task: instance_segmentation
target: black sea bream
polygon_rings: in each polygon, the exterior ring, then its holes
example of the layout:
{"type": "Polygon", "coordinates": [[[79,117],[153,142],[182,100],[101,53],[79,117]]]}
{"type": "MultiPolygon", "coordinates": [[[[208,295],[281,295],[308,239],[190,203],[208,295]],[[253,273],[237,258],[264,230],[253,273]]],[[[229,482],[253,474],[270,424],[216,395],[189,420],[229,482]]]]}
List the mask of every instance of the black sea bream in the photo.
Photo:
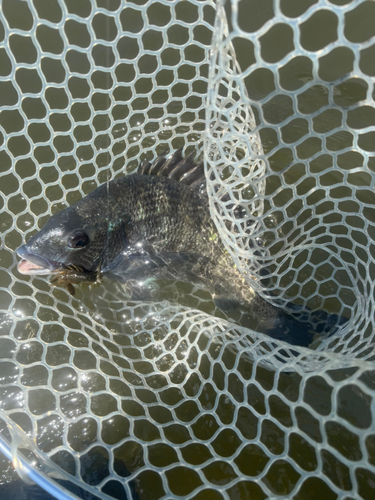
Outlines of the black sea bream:
{"type": "MultiPolygon", "coordinates": [[[[162,154],[151,164],[146,162],[141,165],[136,174],[123,176],[102,185],[74,205],[52,216],[43,228],[17,251],[22,260],[18,264],[19,273],[31,275],[54,274],[61,277],[56,280],[66,284],[82,281],[92,281],[97,273],[111,275],[125,283],[155,279],[166,279],[192,283],[204,287],[210,291],[218,307],[225,311],[237,304],[247,304],[265,327],[263,331],[271,330],[278,333],[274,336],[296,343],[286,335],[294,329],[296,321],[258,296],[240,274],[222,243],[211,218],[205,184],[203,166],[194,164],[192,156],[183,158],[180,149],[167,159],[162,154]]],[[[312,340],[308,332],[310,324],[298,324],[303,331],[303,342],[306,346],[312,340]]]]}

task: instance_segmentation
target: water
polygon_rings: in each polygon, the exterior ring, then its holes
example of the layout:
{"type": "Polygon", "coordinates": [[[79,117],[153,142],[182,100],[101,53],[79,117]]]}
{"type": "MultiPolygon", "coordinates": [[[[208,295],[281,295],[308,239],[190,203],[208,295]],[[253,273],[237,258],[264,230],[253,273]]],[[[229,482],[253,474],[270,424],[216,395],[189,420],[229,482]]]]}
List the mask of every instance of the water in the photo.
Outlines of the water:
{"type": "MultiPolygon", "coordinates": [[[[71,23],[66,34],[74,45],[61,60],[61,43],[56,29],[37,31],[38,40],[46,54],[41,60],[41,70],[51,87],[43,98],[38,96],[38,71],[32,69],[12,75],[27,95],[22,102],[22,111],[5,107],[14,104],[14,92],[8,84],[2,89],[0,124],[10,136],[1,156],[0,167],[5,173],[1,186],[3,208],[0,223],[5,235],[0,253],[2,286],[11,286],[15,299],[5,292],[0,297],[1,308],[20,318],[15,336],[26,343],[18,355],[18,362],[30,367],[26,376],[30,386],[52,377],[54,390],[74,391],[77,387],[67,366],[72,362],[88,371],[85,389],[90,394],[99,393],[94,413],[109,422],[113,401],[107,393],[103,377],[95,372],[97,361],[88,348],[87,336],[96,354],[102,355],[103,342],[113,353],[114,363],[101,368],[113,374],[122,368],[133,385],[146,378],[150,384],[142,393],[143,401],[150,403],[154,393],[162,388],[173,362],[166,357],[159,360],[160,378],[148,376],[158,353],[151,349],[150,359],[137,359],[132,343],[122,334],[123,349],[117,353],[115,343],[83,318],[99,312],[101,321],[110,329],[124,312],[122,308],[97,309],[105,287],[78,290],[75,299],[62,289],[52,288],[47,279],[23,277],[15,271],[15,250],[44,224],[50,215],[73,203],[118,173],[134,171],[140,159],[152,157],[151,149],[156,142],[160,153],[177,130],[171,145],[178,149],[186,140],[199,145],[203,128],[202,121],[191,126],[191,117],[177,99],[170,106],[171,119],[159,123],[158,107],[165,105],[166,95],[154,95],[151,108],[147,111],[154,121],[142,125],[148,104],[144,98],[138,98],[133,107],[116,101],[130,99],[130,88],[122,87],[109,92],[115,75],[122,82],[131,81],[129,69],[119,65],[114,72],[107,67],[112,54],[103,45],[92,55],[100,68],[89,82],[87,76],[90,61],[85,51],[89,36],[83,24],[71,23]],[[42,356],[41,339],[47,356],[48,374],[38,364],[42,356]],[[91,101],[95,114],[85,100],[93,84],[95,91],[91,101]],[[43,332],[31,317],[35,314],[43,324],[43,332]],[[12,156],[15,160],[15,175],[10,169],[12,156]],[[47,103],[55,111],[47,116],[47,103]],[[31,142],[24,140],[26,128],[31,142]],[[123,127],[113,120],[124,120],[123,127]]],[[[175,447],[194,466],[210,459],[207,448],[196,442],[190,444],[185,430],[196,418],[199,405],[208,410],[213,408],[228,428],[214,439],[213,448],[222,459],[209,464],[203,473],[213,487],[204,491],[204,498],[216,498],[216,487],[226,490],[231,498],[263,498],[256,480],[232,484],[234,473],[229,459],[238,445],[238,433],[231,433],[230,426],[235,419],[244,439],[259,439],[270,452],[282,456],[286,447],[305,470],[314,470],[318,459],[312,446],[296,434],[288,445],[284,434],[269,417],[261,420],[267,400],[252,381],[253,363],[244,356],[241,360],[241,374],[248,383],[246,391],[240,379],[231,378],[231,392],[243,406],[238,412],[228,397],[216,398],[211,387],[223,388],[223,376],[219,369],[213,372],[211,382],[203,385],[193,378],[185,382],[182,391],[165,395],[165,404],[171,406],[179,423],[164,430],[168,445],[160,442],[158,422],[168,422],[164,406],[154,403],[152,416],[144,419],[145,409],[138,403],[127,400],[122,409],[124,416],[119,425],[107,426],[106,443],[113,443],[126,438],[126,432],[117,437],[118,430],[134,424],[140,442],[156,442],[148,458],[154,467],[168,468],[176,459],[175,447]],[[193,397],[199,388],[199,404],[193,397]],[[186,399],[186,404],[179,406],[181,399],[186,399]]],[[[118,447],[114,456],[132,472],[140,469],[138,488],[141,498],[159,498],[164,490],[162,482],[154,471],[143,471],[144,450],[133,440],[130,447],[118,447]]],[[[354,86],[338,84],[335,91],[337,108],[314,119],[315,132],[336,130],[341,118],[340,106],[362,99],[366,90],[360,82],[354,86]]],[[[68,439],[84,450],[96,440],[95,419],[89,419],[81,426],[73,421],[86,407],[87,402],[79,399],[73,407],[62,399],[59,403],[72,422],[68,439]],[[82,445],[82,434],[87,436],[82,445]]],[[[266,481],[271,490],[280,495],[288,495],[300,477],[281,457],[266,475],[266,481]]],[[[277,139],[270,129],[262,131],[262,141],[273,171],[286,169],[291,186],[300,176],[299,168],[291,168],[288,150],[272,155],[277,139]]],[[[243,449],[234,460],[235,466],[249,477],[255,477],[266,468],[267,455],[255,443],[243,449]]],[[[184,496],[202,483],[199,474],[181,466],[166,473],[173,494],[184,496]]],[[[301,160],[319,151],[319,144],[308,142],[312,135],[305,119],[284,128],[283,139],[292,141],[307,136],[297,152],[301,160]]],[[[283,86],[291,89],[314,78],[308,57],[303,57],[290,68],[279,70],[283,86]]],[[[344,47],[331,62],[328,58],[319,75],[323,81],[337,81],[350,71],[350,58],[344,47]]],[[[241,3],[241,19],[251,19],[250,32],[271,16],[271,1],[241,3]]],[[[15,35],[9,43],[17,63],[36,64],[32,40],[27,36],[18,41],[15,35]]],[[[24,3],[12,4],[4,1],[4,12],[16,28],[30,30],[30,17],[24,3]]],[[[265,70],[247,83],[250,97],[258,101],[272,91],[272,77],[265,70]]],[[[291,43],[287,28],[281,44],[278,31],[271,32],[262,45],[263,57],[270,61],[274,51],[290,51],[291,43]]],[[[186,304],[212,314],[214,306],[208,295],[180,284],[184,291],[186,304]]],[[[277,99],[267,111],[266,119],[275,124],[291,113],[290,99],[277,99]]],[[[195,79],[199,92],[189,104],[193,110],[202,105],[208,64],[203,63],[200,68],[201,79],[187,69],[186,80],[195,79]]],[[[328,94],[318,85],[313,94],[306,94],[299,104],[301,111],[325,105],[328,94]]],[[[331,405],[326,386],[311,384],[311,398],[322,402],[318,412],[327,416],[331,405]]],[[[203,443],[212,436],[215,422],[207,414],[195,427],[195,437],[203,443]]],[[[281,374],[279,385],[292,401],[300,383],[298,376],[281,374]]],[[[292,418],[281,399],[271,402],[273,416],[287,427],[292,418]]],[[[331,141],[332,152],[351,143],[350,127],[333,134],[331,141]]],[[[140,345],[149,340],[136,335],[140,324],[132,317],[123,317],[125,334],[133,336],[140,345]]],[[[275,384],[274,373],[257,367],[259,384],[269,391],[275,384]]],[[[76,6],[67,1],[69,10],[84,18],[90,11],[90,2],[83,2],[76,6]]],[[[51,2],[47,18],[54,23],[61,21],[61,10],[57,2],[51,2]]],[[[238,60],[245,67],[251,62],[251,50],[238,44],[238,60]]],[[[4,485],[14,478],[9,463],[3,459],[1,473],[4,485]]],[[[325,483],[316,478],[310,482],[310,488],[328,498],[325,483]]],[[[283,2],[292,17],[300,15],[301,2],[283,2]]],[[[184,378],[182,362],[169,376],[177,386],[184,378]]],[[[307,47],[320,37],[307,26],[304,36],[307,47]]],[[[147,79],[140,77],[136,87],[139,94],[149,91],[147,79]]],[[[110,38],[112,26],[106,16],[107,28],[98,22],[98,30],[103,29],[101,36],[110,38]]],[[[354,160],[345,154],[339,156],[342,166],[350,170],[354,160]]],[[[202,358],[198,369],[204,374],[210,370],[209,358],[202,358]]],[[[233,353],[229,350],[221,357],[227,367],[232,367],[233,353]]],[[[189,57],[200,62],[200,49],[192,45],[189,57]]],[[[362,496],[370,498],[371,485],[363,480],[362,496]]],[[[1,335],[8,335],[6,312],[2,317],[1,335]]],[[[101,447],[96,459],[106,467],[105,450],[101,447]]],[[[325,468],[334,468],[335,460],[328,455],[324,458],[325,468]]],[[[161,74],[161,84],[168,84],[171,70],[161,74]]],[[[344,470],[337,473],[338,482],[347,480],[344,470]]],[[[45,393],[46,400],[37,403],[48,408],[50,393],[45,393]]],[[[184,96],[187,89],[182,85],[173,91],[184,96]]],[[[314,437],[314,423],[308,422],[308,434],[314,437]]],[[[9,366],[2,376],[14,377],[9,366]]],[[[193,364],[195,355],[192,351],[186,359],[193,364]]],[[[348,406],[356,399],[350,393],[347,398],[348,406]]],[[[144,76],[152,56],[144,62],[144,76]]],[[[20,426],[30,430],[30,423],[20,422],[20,426]]],[[[327,185],[335,185],[335,179],[327,178],[327,185]]],[[[182,30],[176,35],[175,44],[183,35],[182,30]]],[[[323,158],[316,167],[324,169],[323,158]]],[[[111,10],[112,2],[101,5],[111,10]]],[[[330,22],[324,31],[330,36],[330,22]]],[[[157,40],[149,40],[150,50],[157,40]]],[[[8,76],[6,61],[2,67],[8,76]]],[[[134,16],[134,30],[139,19],[134,16]]]]}

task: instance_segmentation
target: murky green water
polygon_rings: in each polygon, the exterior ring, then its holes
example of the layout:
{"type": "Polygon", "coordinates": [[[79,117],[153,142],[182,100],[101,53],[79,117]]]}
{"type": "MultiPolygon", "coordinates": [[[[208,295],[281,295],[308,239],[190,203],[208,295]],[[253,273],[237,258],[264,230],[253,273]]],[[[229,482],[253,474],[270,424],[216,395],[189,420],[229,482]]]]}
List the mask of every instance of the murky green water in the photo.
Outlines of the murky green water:
{"type": "MultiPolygon", "coordinates": [[[[152,97],[153,106],[147,113],[153,120],[143,125],[147,99],[141,96],[130,106],[125,103],[131,96],[130,86],[109,92],[115,76],[122,82],[131,81],[130,69],[121,64],[113,72],[107,68],[113,54],[102,45],[93,51],[94,62],[100,66],[89,82],[87,76],[91,61],[86,50],[90,36],[84,25],[71,22],[67,28],[67,36],[79,48],[69,49],[63,61],[59,56],[63,49],[56,29],[40,29],[36,35],[40,46],[50,54],[41,60],[41,70],[50,86],[43,98],[38,96],[40,78],[35,68],[16,72],[14,77],[25,95],[21,105],[23,114],[11,107],[16,97],[6,81],[2,89],[0,123],[7,134],[13,134],[0,152],[0,169],[6,172],[1,185],[2,199],[1,230],[7,232],[0,249],[1,279],[3,287],[9,283],[8,270],[17,278],[11,289],[17,298],[12,304],[8,294],[0,294],[0,305],[21,317],[35,315],[37,298],[38,319],[47,325],[57,318],[53,308],[56,301],[66,316],[66,323],[59,330],[45,332],[45,340],[65,338],[65,331],[82,328],[69,314],[72,303],[66,291],[51,287],[47,279],[25,277],[15,272],[15,250],[44,224],[52,214],[73,203],[116,174],[133,171],[141,159],[152,158],[151,148],[158,142],[156,151],[161,152],[167,147],[166,141],[176,133],[171,145],[177,149],[187,140],[200,144],[203,122],[190,126],[192,118],[176,99],[169,107],[171,118],[160,128],[158,107],[165,105],[165,95],[155,93],[152,97]],[[23,179],[22,188],[18,193],[18,179],[9,169],[12,156],[15,161],[15,172],[23,179]],[[93,84],[96,91],[92,97],[95,117],[85,100],[93,84]],[[76,75],[68,78],[68,87],[63,83],[71,71],[76,75]],[[47,115],[47,104],[56,111],[47,115]],[[26,130],[31,142],[24,140],[26,130]],[[113,122],[124,119],[122,126],[113,122]]],[[[313,119],[314,130],[309,130],[307,120],[292,121],[280,131],[284,140],[291,143],[306,135],[306,141],[297,147],[301,165],[290,166],[289,148],[271,154],[278,140],[270,127],[261,131],[263,147],[269,156],[270,167],[273,172],[283,171],[291,185],[300,179],[303,160],[319,152],[319,142],[314,142],[314,132],[336,130],[340,119],[340,108],[363,99],[367,89],[361,81],[338,83],[336,87],[336,107],[313,119]]],[[[220,435],[215,442],[215,450],[222,458],[207,471],[208,480],[219,487],[230,483],[234,471],[225,457],[230,456],[236,436],[220,435]]],[[[184,283],[163,291],[163,298],[174,299],[177,293],[184,304],[222,317],[207,294],[184,283]]],[[[309,58],[304,56],[278,72],[283,87],[293,89],[314,78],[309,58]]],[[[350,54],[342,46],[332,61],[327,57],[318,76],[325,82],[340,81],[351,69],[350,54]]],[[[268,61],[293,48],[290,33],[285,26],[266,35],[262,43],[262,56],[268,61]]],[[[245,29],[251,32],[272,16],[272,1],[241,2],[241,19],[247,20],[245,29]]],[[[268,483],[276,494],[287,495],[298,479],[295,472],[283,460],[266,475],[268,483]]],[[[270,419],[263,419],[260,440],[270,452],[282,455],[285,448],[285,436],[270,419]]],[[[32,38],[15,35],[8,41],[16,61],[33,65],[38,60],[32,38]]],[[[255,447],[237,458],[236,466],[248,476],[255,476],[264,468],[267,458],[264,452],[255,447]]],[[[255,104],[273,90],[273,77],[267,69],[259,72],[245,83],[255,104]]],[[[97,312],[105,286],[91,290],[86,287],[78,291],[74,305],[92,313],[97,312]]],[[[185,496],[201,481],[187,469],[169,475],[174,494],[185,496]]],[[[312,112],[327,104],[328,95],[324,87],[317,84],[313,91],[306,92],[299,102],[299,111],[312,112]]],[[[296,436],[289,453],[308,470],[314,470],[317,459],[314,450],[296,436]]],[[[4,1],[4,13],[14,26],[27,30],[31,29],[30,16],[22,2],[12,4],[4,1]]],[[[275,125],[291,113],[290,100],[286,96],[277,98],[264,112],[268,122],[275,125]]],[[[254,481],[227,488],[230,498],[264,498],[254,481]]],[[[157,498],[163,487],[152,472],[143,472],[141,498],[157,498]]],[[[132,449],[118,450],[116,457],[135,471],[144,458],[135,441],[132,449]]],[[[167,468],[174,460],[173,445],[167,448],[155,447],[152,464],[167,468]]],[[[254,47],[235,39],[234,43],[241,68],[251,64],[254,47]]],[[[243,435],[248,439],[255,436],[261,422],[251,417],[244,404],[242,419],[243,435]]],[[[291,374],[282,374],[278,384],[290,398],[298,391],[300,380],[291,374]]],[[[341,129],[331,136],[331,151],[338,151],[351,143],[350,130],[341,129]]],[[[187,80],[196,78],[195,86],[204,95],[207,63],[200,66],[200,79],[187,68],[184,76],[187,80]]],[[[348,171],[359,166],[360,159],[346,152],[337,156],[340,167],[348,171]]],[[[199,445],[184,450],[190,464],[203,463],[205,450],[199,445]]],[[[30,321],[20,323],[20,336],[33,340],[40,326],[30,321]]],[[[216,410],[224,423],[235,411],[234,404],[221,399],[216,410]]],[[[274,373],[258,367],[258,380],[267,391],[274,385],[274,373]]],[[[90,2],[66,2],[70,11],[82,17],[88,16],[90,2]]],[[[282,2],[292,18],[307,6],[316,1],[282,2]]],[[[264,396],[249,384],[247,400],[260,409],[265,404],[264,396]]],[[[320,391],[312,386],[311,397],[320,399],[322,415],[330,406],[323,387],[320,391]]],[[[315,47],[318,34],[307,25],[302,34],[307,47],[315,47]]],[[[155,428],[145,420],[138,433],[146,440],[152,441],[155,428]]],[[[191,423],[198,410],[192,402],[185,406],[181,419],[191,423]]],[[[47,19],[58,23],[62,15],[57,2],[51,2],[47,19]]],[[[170,429],[170,442],[179,444],[184,438],[182,425],[177,429],[170,429]]],[[[273,408],[275,418],[289,420],[284,406],[278,400],[273,408]]],[[[112,23],[106,21],[97,27],[103,37],[111,40],[112,23]]],[[[148,79],[140,77],[135,87],[139,94],[148,92],[148,79]]],[[[39,361],[40,354],[37,344],[26,354],[30,363],[39,361]]],[[[250,380],[253,364],[244,358],[242,372],[250,380]]],[[[202,105],[202,96],[189,97],[189,105],[193,110],[202,105]]],[[[208,409],[214,403],[208,387],[201,397],[208,409]]],[[[66,409],[67,415],[74,417],[86,406],[78,402],[76,407],[66,409]]],[[[134,378],[147,375],[149,366],[140,362],[134,378]]],[[[84,339],[74,332],[69,339],[70,345],[81,346],[84,339]]],[[[9,76],[7,56],[3,50],[0,71],[9,76]]],[[[315,162],[317,172],[324,172],[326,157],[318,157],[315,162]]],[[[5,483],[12,473],[4,460],[1,475],[5,483]]],[[[324,496],[327,492],[318,479],[310,485],[324,496]]],[[[322,27],[321,36],[332,37],[332,26],[328,23],[322,27]]],[[[106,315],[105,306],[101,311],[102,319],[109,324],[114,315],[112,310],[106,315]]],[[[140,409],[130,405],[123,409],[125,415],[136,415],[140,409]]],[[[95,430],[88,424],[85,429],[88,441],[95,439],[95,430]]],[[[170,74],[165,70],[158,81],[162,86],[169,83],[170,74]]],[[[157,34],[150,33],[148,42],[151,48],[159,43],[157,34]]],[[[355,299],[348,290],[346,299],[349,314],[355,299]]],[[[183,84],[174,88],[175,96],[185,95],[186,89],[183,84]]],[[[87,384],[98,387],[102,382],[90,374],[87,384]]],[[[40,380],[44,375],[37,370],[29,374],[30,380],[40,380]]],[[[327,174],[326,186],[334,186],[337,180],[332,174],[327,174]]],[[[123,350],[123,363],[133,353],[130,345],[123,350]]],[[[64,348],[48,355],[65,360],[64,348]]],[[[70,439],[79,438],[82,428],[72,428],[70,439]]],[[[204,441],[210,437],[209,423],[199,438],[204,441]]],[[[244,389],[237,380],[231,390],[234,395],[244,389]]],[[[310,190],[315,185],[312,177],[300,189],[310,190]]],[[[117,49],[126,53],[137,48],[129,44],[117,49]]],[[[213,373],[212,383],[220,388],[220,375],[213,373]]],[[[200,49],[192,47],[191,59],[200,57],[200,49]]],[[[225,364],[232,365],[230,351],[222,357],[225,364]]],[[[324,307],[335,312],[335,302],[328,300],[324,307]]],[[[216,498],[215,489],[206,490],[206,498],[216,498]]],[[[333,457],[326,457],[326,468],[334,467],[333,457]]],[[[182,30],[174,35],[176,45],[184,35],[182,30]]],[[[314,435],[314,423],[307,423],[308,433],[314,435]]],[[[300,208],[297,203],[289,216],[299,214],[300,208]]],[[[319,203],[325,196],[318,193],[313,203],[319,203]]],[[[285,192],[283,204],[294,195],[285,192]]],[[[136,333],[136,326],[132,323],[127,332],[136,333]]],[[[101,402],[103,408],[112,403],[104,398],[101,402]]],[[[124,20],[136,26],[138,18],[124,20]]],[[[231,319],[240,321],[240,313],[234,313],[231,319]]],[[[90,369],[91,358],[81,362],[90,369]]],[[[5,318],[1,333],[7,335],[5,318]]],[[[101,5],[111,11],[112,2],[101,5]]],[[[369,179],[363,176],[363,185],[368,187],[369,179]]],[[[350,277],[342,276],[343,283],[350,282],[350,277]]],[[[266,189],[274,189],[271,178],[266,189]]],[[[301,272],[299,279],[303,283],[306,277],[301,272]]],[[[153,61],[144,59],[145,67],[153,61]]],[[[146,401],[153,391],[146,391],[146,401]]],[[[347,480],[342,472],[339,481],[347,480]]]]}

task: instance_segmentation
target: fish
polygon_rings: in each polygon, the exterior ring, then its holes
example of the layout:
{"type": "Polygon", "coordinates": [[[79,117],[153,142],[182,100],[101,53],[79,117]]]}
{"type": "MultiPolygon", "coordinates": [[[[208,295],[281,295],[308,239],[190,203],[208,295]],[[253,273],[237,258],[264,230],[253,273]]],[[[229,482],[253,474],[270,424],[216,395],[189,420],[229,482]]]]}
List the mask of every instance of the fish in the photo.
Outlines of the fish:
{"type": "Polygon", "coordinates": [[[112,274],[123,280],[169,279],[204,284],[218,300],[225,296],[233,297],[235,301],[244,302],[253,299],[254,292],[244,281],[221,241],[210,215],[206,190],[203,164],[195,165],[192,154],[184,158],[180,149],[168,158],[163,154],[158,156],[153,163],[143,162],[135,174],[125,175],[100,186],[80,201],[51,217],[42,229],[17,251],[21,260],[18,264],[18,271],[23,274],[32,275],[55,274],[54,282],[59,284],[95,281],[97,275],[112,274]],[[228,275],[223,283],[224,272],[228,275]],[[235,278],[234,286],[229,282],[235,278]]]}
{"type": "MultiPolygon", "coordinates": [[[[52,216],[41,230],[17,250],[19,258],[18,271],[26,275],[53,275],[54,284],[67,286],[69,292],[74,293],[73,284],[101,282],[101,276],[109,276],[125,284],[148,282],[152,280],[172,280],[195,284],[210,291],[216,306],[224,312],[229,312],[241,305],[248,305],[257,321],[258,327],[267,334],[300,345],[307,345],[312,341],[311,324],[299,322],[261,297],[240,273],[222,242],[210,213],[203,163],[195,164],[193,153],[184,158],[180,149],[168,157],[163,153],[152,162],[144,161],[133,174],[123,175],[103,184],[73,205],[52,216]]],[[[235,207],[235,213],[242,214],[241,207],[235,207]]]]}

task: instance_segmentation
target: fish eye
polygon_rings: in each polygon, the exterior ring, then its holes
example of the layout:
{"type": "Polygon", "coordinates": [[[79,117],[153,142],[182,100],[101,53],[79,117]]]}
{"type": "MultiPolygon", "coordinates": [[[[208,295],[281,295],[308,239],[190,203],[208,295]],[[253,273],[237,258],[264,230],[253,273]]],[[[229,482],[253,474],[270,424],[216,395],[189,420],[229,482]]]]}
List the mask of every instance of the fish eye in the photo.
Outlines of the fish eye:
{"type": "Polygon", "coordinates": [[[69,236],[68,241],[68,246],[72,248],[80,248],[86,246],[89,242],[89,238],[87,234],[81,230],[76,230],[69,236]]]}

